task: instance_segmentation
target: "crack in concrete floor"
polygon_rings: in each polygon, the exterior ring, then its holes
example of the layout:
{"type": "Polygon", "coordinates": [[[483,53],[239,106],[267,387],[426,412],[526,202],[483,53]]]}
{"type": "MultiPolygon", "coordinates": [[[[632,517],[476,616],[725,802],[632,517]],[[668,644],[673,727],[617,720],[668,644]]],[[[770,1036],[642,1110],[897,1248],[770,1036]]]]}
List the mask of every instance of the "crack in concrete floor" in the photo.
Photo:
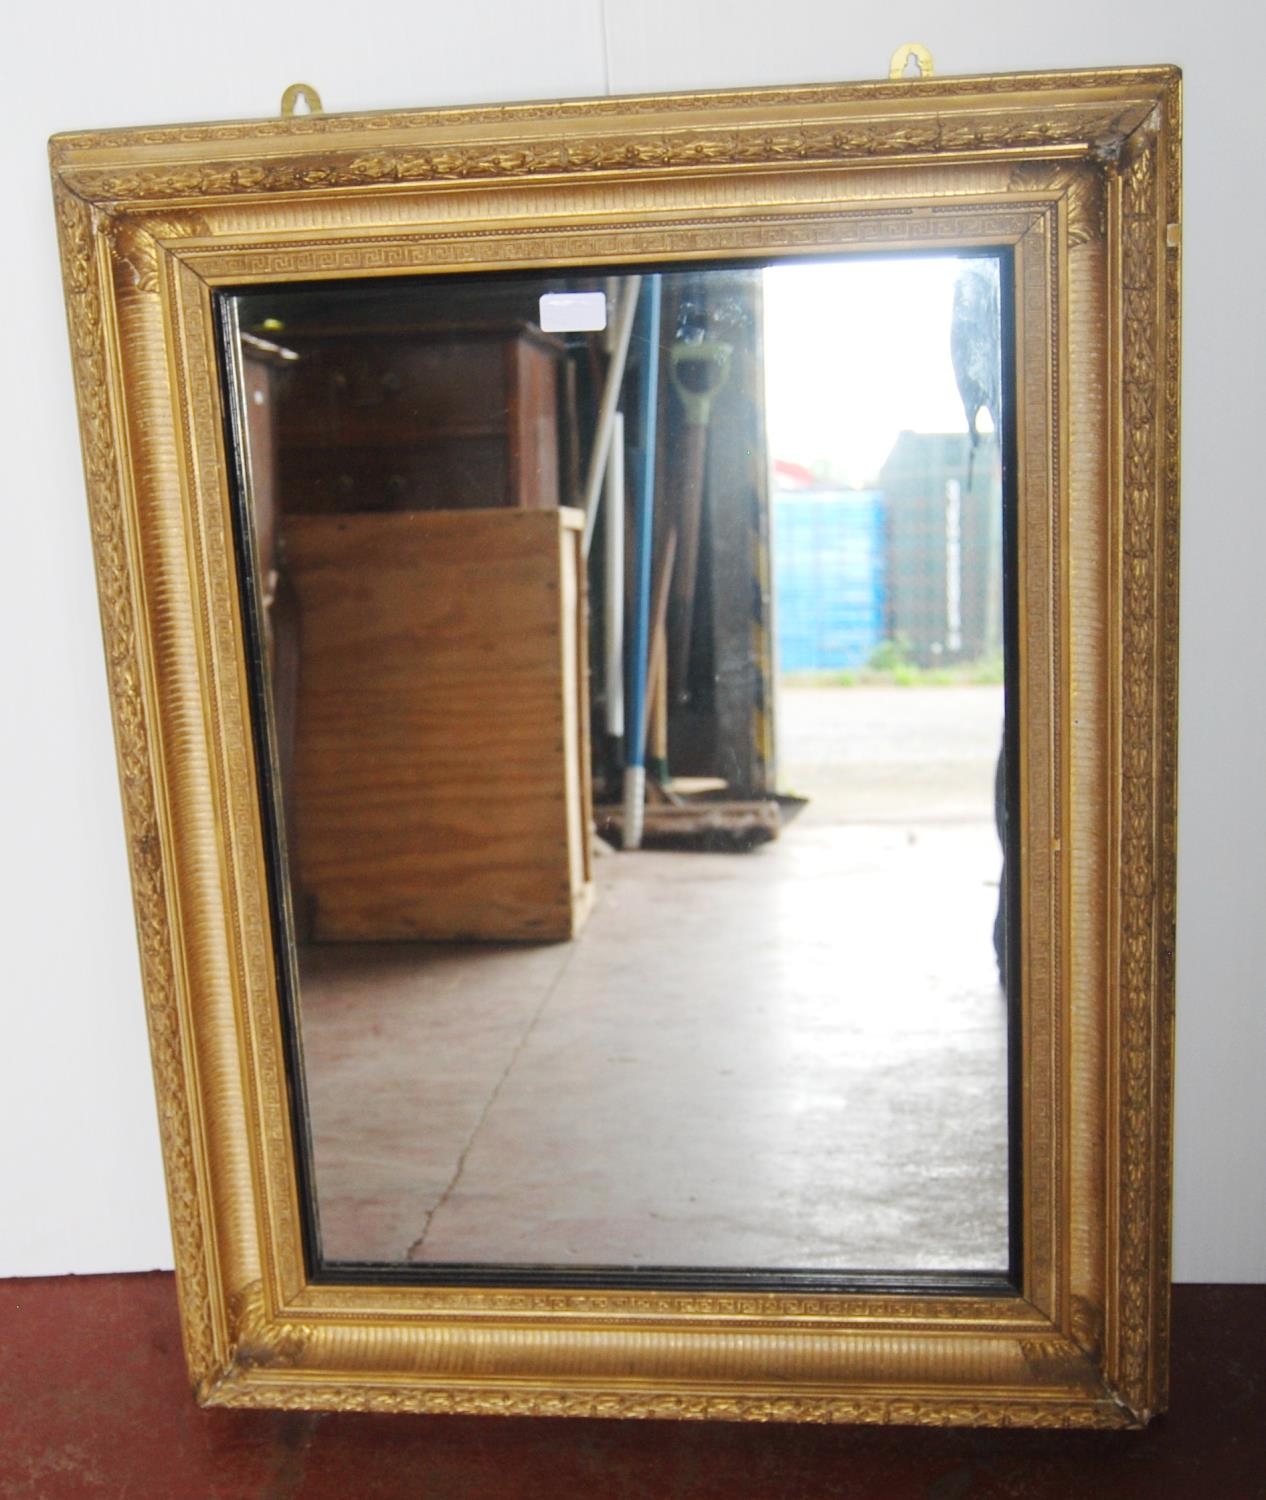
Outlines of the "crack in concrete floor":
{"type": "Polygon", "coordinates": [[[882,753],[883,732],[852,733],[840,715],[867,713],[865,697],[838,693],[823,700],[827,733],[798,740],[822,796],[775,844],[748,856],[644,854],[600,860],[598,907],[577,942],[536,948],[385,945],[312,950],[304,956],[303,1025],[325,1255],[331,1260],[936,1269],[997,1269],[1007,1261],[1006,1004],[996,985],[990,941],[999,862],[990,806],[1001,696],[989,689],[936,693],[922,721],[907,692],[887,736],[901,738],[907,758],[943,747],[940,768],[907,785],[906,820],[888,822],[890,787],[870,797],[880,822],[852,823],[835,795],[853,795],[854,770],[882,753]],[[908,743],[917,720],[923,749],[908,743]]]}

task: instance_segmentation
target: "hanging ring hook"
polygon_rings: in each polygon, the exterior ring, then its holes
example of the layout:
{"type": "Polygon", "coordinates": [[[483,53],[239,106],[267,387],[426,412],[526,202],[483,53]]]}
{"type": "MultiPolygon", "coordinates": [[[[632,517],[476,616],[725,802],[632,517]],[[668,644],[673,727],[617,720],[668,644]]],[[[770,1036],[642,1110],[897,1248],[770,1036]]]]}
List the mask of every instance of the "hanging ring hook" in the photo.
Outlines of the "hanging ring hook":
{"type": "Polygon", "coordinates": [[[301,98],[306,105],[308,113],[319,114],[323,112],[323,107],[319,93],[314,87],[307,83],[297,82],[286,88],[281,99],[281,114],[283,118],[293,117],[296,112],[296,106],[301,98]]]}
{"type": "Polygon", "coordinates": [[[917,65],[920,78],[930,78],[934,71],[933,58],[928,48],[917,42],[913,42],[900,45],[893,54],[890,62],[889,79],[900,80],[907,77],[907,68],[912,59],[917,65]]]}

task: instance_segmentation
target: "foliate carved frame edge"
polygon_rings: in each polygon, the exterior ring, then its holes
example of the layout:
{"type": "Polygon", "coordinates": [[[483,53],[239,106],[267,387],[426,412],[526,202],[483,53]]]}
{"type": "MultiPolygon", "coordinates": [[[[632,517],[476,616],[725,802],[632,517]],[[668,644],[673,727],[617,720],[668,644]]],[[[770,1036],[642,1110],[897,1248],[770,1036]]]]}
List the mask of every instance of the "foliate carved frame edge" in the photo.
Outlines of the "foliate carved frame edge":
{"type": "Polygon", "coordinates": [[[1115,1334],[1107,1367],[1123,1401],[1136,1409],[1164,1401],[1167,1382],[1171,1178],[1170,1141],[1175,937],[1178,542],[1179,258],[1181,207],[1179,98],[1175,79],[1152,117],[1128,140],[1120,166],[1117,253],[1121,292],[1120,382],[1122,419],[1120,494],[1120,775],[1121,821],[1116,1155],[1118,1260],[1115,1334]]]}
{"type": "Polygon", "coordinates": [[[135,516],[129,504],[110,326],[111,312],[102,288],[112,273],[94,209],[55,181],[55,202],[103,637],[153,1065],[187,1363],[195,1384],[209,1378],[225,1358],[223,1323],[216,1315],[211,1256],[207,1238],[206,1183],[200,1157],[195,1107],[198,1096],[185,1049],[188,1021],[181,1013],[168,886],[152,750],[153,721],[146,685],[149,669],[135,549],[135,516]]]}

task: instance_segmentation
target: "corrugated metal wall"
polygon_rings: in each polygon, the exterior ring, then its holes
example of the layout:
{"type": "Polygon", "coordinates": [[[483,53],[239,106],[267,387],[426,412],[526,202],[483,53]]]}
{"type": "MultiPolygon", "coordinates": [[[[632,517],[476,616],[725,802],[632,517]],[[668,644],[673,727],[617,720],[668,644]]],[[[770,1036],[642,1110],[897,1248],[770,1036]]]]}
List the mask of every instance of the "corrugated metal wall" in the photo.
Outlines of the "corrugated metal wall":
{"type": "Polygon", "coordinates": [[[921,667],[976,660],[1001,651],[1001,497],[996,443],[983,439],[972,462],[967,434],[918,434],[902,433],[879,477],[887,511],[888,609],[887,633],[921,667]]]}

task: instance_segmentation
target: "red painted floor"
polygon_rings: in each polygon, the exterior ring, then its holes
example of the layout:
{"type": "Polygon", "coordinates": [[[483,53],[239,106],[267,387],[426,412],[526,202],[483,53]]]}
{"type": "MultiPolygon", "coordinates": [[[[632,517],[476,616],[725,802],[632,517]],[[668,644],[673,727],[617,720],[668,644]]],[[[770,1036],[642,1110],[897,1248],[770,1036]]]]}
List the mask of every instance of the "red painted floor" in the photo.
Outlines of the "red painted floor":
{"type": "Polygon", "coordinates": [[[0,1496],[57,1500],[99,1496],[130,1500],[373,1500],[379,1496],[429,1500],[590,1500],[972,1500],[1110,1497],[1115,1500],[1262,1500],[1266,1495],[1266,1286],[1175,1288],[1172,1412],[1143,1434],[1073,1434],[775,1427],[712,1424],[293,1415],[199,1411],[186,1391],[172,1277],[155,1274],[0,1282],[0,1496]]]}

